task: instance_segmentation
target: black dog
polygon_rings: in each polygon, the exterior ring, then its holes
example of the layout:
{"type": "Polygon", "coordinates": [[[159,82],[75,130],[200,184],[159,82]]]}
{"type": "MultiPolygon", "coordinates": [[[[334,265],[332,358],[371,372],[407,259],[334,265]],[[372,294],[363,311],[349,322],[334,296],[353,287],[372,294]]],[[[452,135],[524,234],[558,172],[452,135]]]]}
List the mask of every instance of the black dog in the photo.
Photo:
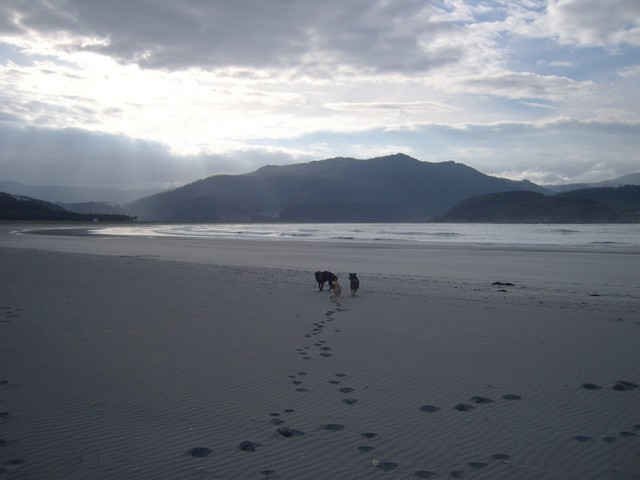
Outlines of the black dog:
{"type": "Polygon", "coordinates": [[[323,291],[324,285],[326,281],[330,284],[338,278],[336,275],[331,272],[327,271],[315,271],[315,278],[318,285],[319,291],[323,291]]]}
{"type": "Polygon", "coordinates": [[[350,287],[351,291],[351,295],[354,296],[359,288],[360,284],[359,280],[356,273],[349,273],[350,287]]]}

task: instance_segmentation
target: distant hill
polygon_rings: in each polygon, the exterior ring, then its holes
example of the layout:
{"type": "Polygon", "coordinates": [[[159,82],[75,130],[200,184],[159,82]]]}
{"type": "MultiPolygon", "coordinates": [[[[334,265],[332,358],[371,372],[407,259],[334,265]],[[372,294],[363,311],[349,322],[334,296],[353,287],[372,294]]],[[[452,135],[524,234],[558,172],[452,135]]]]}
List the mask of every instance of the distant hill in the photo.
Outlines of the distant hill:
{"type": "Polygon", "coordinates": [[[125,215],[125,211],[120,205],[106,202],[81,202],[77,203],[59,203],[59,205],[69,211],[77,213],[96,214],[125,215]]]}
{"type": "Polygon", "coordinates": [[[559,193],[583,189],[609,187],[616,187],[628,185],[640,185],[640,173],[634,173],[599,182],[591,183],[562,184],[560,185],[544,185],[544,188],[551,192],[559,193]]]}
{"type": "Polygon", "coordinates": [[[625,186],[627,187],[585,189],[554,195],[545,195],[534,192],[522,192],[512,191],[471,197],[459,203],[438,220],[449,222],[485,222],[508,223],[584,223],[635,222],[640,221],[640,186],[625,186]]]}
{"type": "Polygon", "coordinates": [[[435,163],[423,162],[402,154],[363,160],[348,158],[337,158],[301,164],[263,167],[251,173],[242,175],[215,175],[173,190],[138,200],[125,206],[127,212],[144,220],[167,221],[222,221],[237,222],[282,221],[349,222],[358,221],[423,221],[442,214],[457,202],[472,195],[513,190],[544,191],[541,187],[526,181],[514,181],[485,175],[465,165],[452,162],[435,163]]]}
{"type": "Polygon", "coordinates": [[[41,199],[51,202],[60,203],[101,202],[126,203],[153,194],[158,190],[144,189],[127,190],[107,187],[77,186],[41,185],[28,185],[17,182],[7,181],[0,181],[0,191],[16,195],[24,196],[41,199]]]}
{"type": "Polygon", "coordinates": [[[0,220],[42,220],[55,221],[59,220],[72,221],[92,221],[95,219],[102,221],[111,221],[116,222],[133,220],[129,217],[124,215],[84,214],[71,212],[55,204],[48,202],[28,197],[13,195],[8,193],[0,192],[0,220]]]}

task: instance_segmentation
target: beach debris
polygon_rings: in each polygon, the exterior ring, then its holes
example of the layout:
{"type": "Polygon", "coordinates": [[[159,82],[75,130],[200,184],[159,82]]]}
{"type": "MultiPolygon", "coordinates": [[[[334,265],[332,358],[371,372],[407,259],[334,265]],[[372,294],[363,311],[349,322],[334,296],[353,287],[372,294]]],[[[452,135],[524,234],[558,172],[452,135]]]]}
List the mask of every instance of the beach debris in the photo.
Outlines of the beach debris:
{"type": "Polygon", "coordinates": [[[638,388],[638,384],[631,382],[622,380],[618,380],[611,389],[618,391],[629,391],[638,388]]]}

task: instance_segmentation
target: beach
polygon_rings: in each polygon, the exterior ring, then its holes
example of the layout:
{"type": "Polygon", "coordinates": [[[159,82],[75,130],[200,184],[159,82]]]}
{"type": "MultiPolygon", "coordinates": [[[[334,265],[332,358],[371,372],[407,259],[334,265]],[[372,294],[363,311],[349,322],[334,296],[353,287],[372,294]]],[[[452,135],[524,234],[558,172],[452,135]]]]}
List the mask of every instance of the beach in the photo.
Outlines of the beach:
{"type": "Polygon", "coordinates": [[[497,479],[640,479],[640,259],[635,249],[505,246],[392,244],[124,237],[13,233],[26,225],[0,225],[0,274],[5,281],[0,293],[0,478],[97,479],[107,478],[280,479],[459,478],[497,479]],[[317,289],[312,272],[327,269],[339,274],[344,296],[337,305],[317,289]],[[347,273],[359,272],[362,290],[350,297],[347,273]]]}

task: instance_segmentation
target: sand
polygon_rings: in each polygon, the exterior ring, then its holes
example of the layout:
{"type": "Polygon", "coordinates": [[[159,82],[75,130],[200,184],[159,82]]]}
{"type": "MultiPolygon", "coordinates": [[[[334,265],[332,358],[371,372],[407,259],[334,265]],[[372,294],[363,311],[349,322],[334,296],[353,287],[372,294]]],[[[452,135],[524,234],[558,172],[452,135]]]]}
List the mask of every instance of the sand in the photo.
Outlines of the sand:
{"type": "Polygon", "coordinates": [[[223,479],[518,478],[531,479],[638,478],[640,473],[640,335],[639,253],[628,251],[384,245],[380,246],[213,240],[101,238],[9,234],[16,226],[6,224],[0,232],[0,402],[0,479],[166,478],[223,479]],[[338,306],[316,288],[312,271],[327,268],[339,274],[345,294],[338,306]],[[355,299],[348,296],[347,272],[360,272],[361,292],[355,299]],[[494,287],[494,280],[515,285],[494,287]]]}

